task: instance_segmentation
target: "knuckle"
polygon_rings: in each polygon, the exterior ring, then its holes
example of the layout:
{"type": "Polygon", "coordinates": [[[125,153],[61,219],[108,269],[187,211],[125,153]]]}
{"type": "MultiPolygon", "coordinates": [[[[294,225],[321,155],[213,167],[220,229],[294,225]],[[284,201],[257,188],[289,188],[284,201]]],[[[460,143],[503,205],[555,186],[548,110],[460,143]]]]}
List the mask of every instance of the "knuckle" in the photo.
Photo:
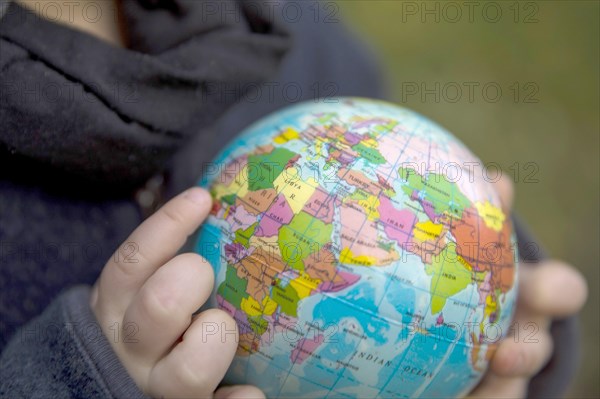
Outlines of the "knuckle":
{"type": "Polygon", "coordinates": [[[154,287],[146,287],[142,290],[139,301],[140,312],[154,322],[160,324],[170,320],[175,320],[180,319],[181,309],[176,300],[167,294],[158,292],[154,287]]]}
{"type": "Polygon", "coordinates": [[[185,223],[186,222],[186,218],[182,214],[171,207],[167,206],[166,206],[162,208],[160,212],[169,223],[177,225],[181,225],[185,223]]]}
{"type": "Polygon", "coordinates": [[[186,390],[197,392],[198,391],[202,391],[209,388],[210,382],[209,376],[204,373],[197,372],[195,367],[188,361],[182,360],[174,366],[174,377],[178,383],[187,388],[186,390]]]}
{"type": "Polygon", "coordinates": [[[131,256],[131,251],[127,249],[123,244],[115,252],[110,262],[120,275],[126,278],[138,278],[138,265],[145,265],[149,263],[147,256],[139,250],[135,252],[135,257],[131,256]]]}
{"type": "Polygon", "coordinates": [[[117,275],[124,281],[135,281],[138,277],[138,272],[134,264],[119,262],[112,262],[112,266],[115,270],[117,275]]]}

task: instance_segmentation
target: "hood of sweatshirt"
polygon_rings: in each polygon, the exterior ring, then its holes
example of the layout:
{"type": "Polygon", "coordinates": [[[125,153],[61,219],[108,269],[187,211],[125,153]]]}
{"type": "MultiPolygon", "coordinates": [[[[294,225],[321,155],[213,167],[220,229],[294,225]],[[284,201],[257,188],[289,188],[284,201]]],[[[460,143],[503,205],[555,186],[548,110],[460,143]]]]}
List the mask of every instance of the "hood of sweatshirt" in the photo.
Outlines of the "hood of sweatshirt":
{"type": "Polygon", "coordinates": [[[289,34],[275,18],[269,20],[256,8],[237,1],[157,0],[127,0],[119,3],[119,14],[123,21],[126,48],[117,47],[93,36],[41,18],[18,4],[4,2],[0,30],[0,157],[4,171],[27,174],[32,164],[38,166],[35,173],[63,176],[100,187],[137,187],[163,168],[170,157],[196,135],[209,132],[219,117],[245,94],[245,88],[250,88],[276,74],[290,43],[289,34]],[[231,88],[227,96],[221,94],[223,87],[231,88]],[[228,13],[217,12],[226,8],[228,13]]]}

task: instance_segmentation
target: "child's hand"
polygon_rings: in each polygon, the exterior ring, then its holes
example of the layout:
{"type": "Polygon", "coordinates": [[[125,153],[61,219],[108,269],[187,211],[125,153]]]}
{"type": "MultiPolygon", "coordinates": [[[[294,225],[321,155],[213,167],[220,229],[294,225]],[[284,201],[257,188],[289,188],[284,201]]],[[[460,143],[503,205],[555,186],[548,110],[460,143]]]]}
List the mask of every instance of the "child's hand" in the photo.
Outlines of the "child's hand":
{"type": "Polygon", "coordinates": [[[141,390],[153,397],[213,397],[264,397],[256,387],[239,386],[216,389],[232,360],[237,347],[237,325],[228,314],[220,310],[208,310],[192,317],[192,314],[209,298],[214,282],[213,271],[209,263],[198,254],[175,255],[187,239],[205,219],[211,207],[211,198],[207,192],[198,188],[192,188],[169,202],[137,228],[105,266],[92,292],[91,306],[103,330],[121,361],[141,390]]]}
{"type": "MultiPolygon", "coordinates": [[[[477,397],[520,398],[526,397],[529,380],[540,371],[550,358],[553,351],[553,342],[549,330],[552,318],[563,318],[577,313],[586,301],[587,295],[587,285],[580,273],[571,266],[558,261],[544,261],[533,267],[523,266],[519,268],[519,289],[517,309],[514,321],[520,326],[522,335],[524,326],[533,321],[539,329],[533,339],[526,342],[521,334],[517,340],[512,335],[502,341],[490,364],[490,368],[481,383],[469,396],[477,397]]],[[[513,189],[509,179],[501,179],[497,187],[508,214],[512,203],[513,189]]]]}

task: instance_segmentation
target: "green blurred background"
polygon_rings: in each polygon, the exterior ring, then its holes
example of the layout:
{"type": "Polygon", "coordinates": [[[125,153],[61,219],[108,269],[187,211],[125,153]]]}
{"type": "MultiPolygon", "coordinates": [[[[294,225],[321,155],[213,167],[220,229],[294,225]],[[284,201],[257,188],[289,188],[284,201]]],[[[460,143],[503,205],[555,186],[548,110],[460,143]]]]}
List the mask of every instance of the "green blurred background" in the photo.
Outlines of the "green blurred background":
{"type": "Polygon", "coordinates": [[[485,162],[497,162],[516,182],[515,210],[525,218],[534,232],[553,257],[566,260],[581,270],[589,281],[590,297],[581,317],[583,360],[568,397],[599,397],[599,283],[599,138],[600,134],[599,29],[600,1],[491,2],[474,2],[471,14],[465,2],[349,0],[337,1],[341,16],[357,30],[374,49],[382,60],[388,76],[390,96],[396,101],[429,116],[456,134],[485,162]],[[423,88],[440,94],[424,94],[423,88]],[[501,96],[496,93],[498,86],[502,91],[501,96]],[[473,88],[471,99],[468,84],[473,88]],[[462,96],[456,89],[461,86],[462,96]]]}

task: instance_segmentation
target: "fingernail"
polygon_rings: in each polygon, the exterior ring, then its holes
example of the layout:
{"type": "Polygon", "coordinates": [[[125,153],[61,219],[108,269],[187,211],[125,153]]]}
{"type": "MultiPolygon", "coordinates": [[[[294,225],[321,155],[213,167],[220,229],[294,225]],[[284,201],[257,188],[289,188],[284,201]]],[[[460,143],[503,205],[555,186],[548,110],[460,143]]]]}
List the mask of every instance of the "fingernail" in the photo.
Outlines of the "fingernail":
{"type": "Polygon", "coordinates": [[[194,187],[186,191],[185,198],[186,198],[193,202],[197,204],[206,204],[206,203],[211,201],[210,194],[205,190],[198,187],[194,187]]]}

